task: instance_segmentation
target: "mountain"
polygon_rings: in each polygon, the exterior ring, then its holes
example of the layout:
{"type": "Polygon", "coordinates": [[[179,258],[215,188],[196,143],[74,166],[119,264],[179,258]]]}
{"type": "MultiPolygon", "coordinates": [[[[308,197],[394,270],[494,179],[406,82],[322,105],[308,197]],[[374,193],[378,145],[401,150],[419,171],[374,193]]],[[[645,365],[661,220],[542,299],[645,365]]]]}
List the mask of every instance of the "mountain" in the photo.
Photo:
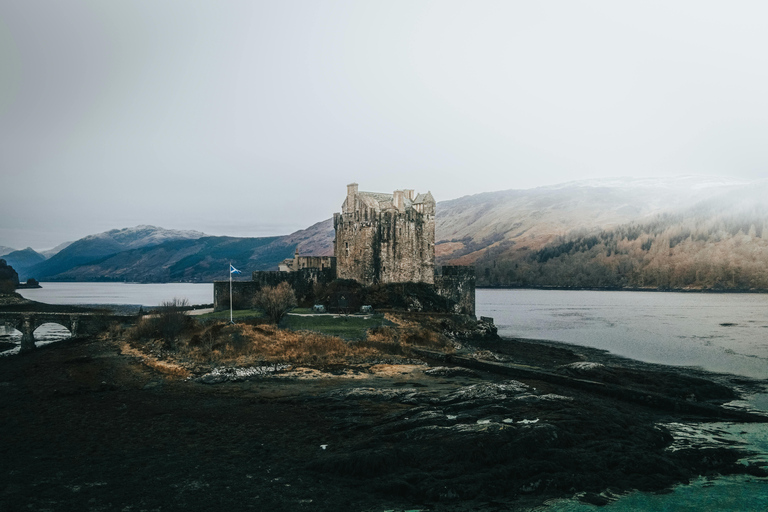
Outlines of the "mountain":
{"type": "Polygon", "coordinates": [[[10,247],[4,246],[0,246],[0,258],[2,258],[7,254],[15,251],[17,249],[14,249],[10,247]]]}
{"type": "MultiPolygon", "coordinates": [[[[587,180],[528,190],[511,190],[473,195],[438,203],[436,223],[436,263],[475,265],[480,286],[542,286],[623,288],[768,289],[768,208],[762,204],[768,193],[768,182],[744,182],[722,178],[686,177],[682,178],[587,180]]],[[[251,238],[211,237],[195,232],[178,232],[145,226],[108,232],[81,239],[31,269],[40,272],[31,277],[55,280],[111,280],[145,282],[186,281],[202,282],[229,278],[226,270],[230,262],[243,272],[241,279],[248,279],[251,271],[273,269],[298,248],[301,254],[332,255],[334,232],[331,218],[303,230],[280,237],[251,238]]]]}
{"type": "Polygon", "coordinates": [[[333,256],[333,241],[335,237],[335,233],[332,218],[317,223],[306,229],[298,231],[286,236],[280,238],[281,242],[287,246],[295,245],[299,250],[300,254],[304,255],[333,256]]]}
{"type": "MultiPolygon", "coordinates": [[[[249,279],[252,271],[274,269],[283,260],[292,256],[297,248],[303,254],[326,255],[332,254],[334,233],[332,219],[328,219],[303,230],[281,237],[246,238],[205,236],[176,239],[165,230],[170,240],[121,251],[116,251],[113,234],[118,234],[124,243],[126,230],[116,230],[78,240],[49,260],[31,269],[37,279],[72,281],[189,282],[206,282],[228,278],[228,264],[232,264],[242,272],[241,278],[249,279]]],[[[158,242],[160,236],[143,237],[158,242]]]]}
{"type": "Polygon", "coordinates": [[[39,280],[48,279],[79,265],[86,264],[128,250],[155,246],[169,241],[198,239],[207,235],[196,231],[186,231],[170,230],[153,226],[141,225],[132,228],[116,229],[98,234],[88,236],[72,243],[48,259],[28,269],[29,274],[39,280]]]}
{"type": "Polygon", "coordinates": [[[28,269],[39,263],[43,262],[46,258],[39,253],[28,247],[26,249],[14,251],[3,256],[8,265],[12,266],[18,273],[19,279],[24,282],[28,277],[32,277],[32,275],[28,273],[28,269]]]}
{"type": "Polygon", "coordinates": [[[84,281],[175,282],[209,282],[215,280],[228,279],[229,263],[233,265],[241,271],[242,275],[250,279],[250,272],[254,270],[263,270],[276,265],[281,260],[292,255],[295,245],[289,247],[279,243],[280,237],[248,238],[222,237],[203,237],[192,240],[174,240],[157,245],[124,251],[66,270],[52,277],[53,280],[84,281]]]}

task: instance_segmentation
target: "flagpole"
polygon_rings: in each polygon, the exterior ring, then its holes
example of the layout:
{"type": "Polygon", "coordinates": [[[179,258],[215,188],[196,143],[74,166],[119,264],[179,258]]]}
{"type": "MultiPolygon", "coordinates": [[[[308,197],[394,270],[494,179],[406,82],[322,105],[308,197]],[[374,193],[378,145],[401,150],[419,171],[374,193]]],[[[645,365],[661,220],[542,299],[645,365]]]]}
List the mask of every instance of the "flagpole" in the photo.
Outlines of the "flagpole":
{"type": "Polygon", "coordinates": [[[230,285],[230,322],[233,323],[233,314],[232,309],[233,311],[232,300],[232,266],[230,261],[229,277],[230,285]]]}

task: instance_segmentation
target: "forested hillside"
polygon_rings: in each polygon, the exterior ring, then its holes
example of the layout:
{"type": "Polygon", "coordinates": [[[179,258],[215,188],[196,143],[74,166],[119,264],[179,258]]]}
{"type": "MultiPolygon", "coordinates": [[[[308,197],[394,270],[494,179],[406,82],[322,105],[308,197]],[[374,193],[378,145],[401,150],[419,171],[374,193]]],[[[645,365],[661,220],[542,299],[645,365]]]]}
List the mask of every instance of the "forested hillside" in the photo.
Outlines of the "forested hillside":
{"type": "Polygon", "coordinates": [[[768,209],[748,196],[730,203],[726,200],[707,201],[681,212],[659,214],[644,222],[633,222],[613,228],[591,232],[582,229],[557,238],[542,248],[518,247],[514,243],[490,250],[476,261],[479,284],[490,285],[613,288],[747,290],[768,290],[768,209]]]}

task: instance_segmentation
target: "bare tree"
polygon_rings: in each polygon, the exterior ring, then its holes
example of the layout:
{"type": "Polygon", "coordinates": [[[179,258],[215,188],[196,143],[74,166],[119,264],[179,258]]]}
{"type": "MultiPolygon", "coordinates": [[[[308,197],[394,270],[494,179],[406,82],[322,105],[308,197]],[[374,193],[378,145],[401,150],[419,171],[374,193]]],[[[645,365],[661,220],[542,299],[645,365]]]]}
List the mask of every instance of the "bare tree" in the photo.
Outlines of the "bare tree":
{"type": "Polygon", "coordinates": [[[261,289],[256,295],[254,299],[255,306],[263,310],[269,319],[277,325],[285,314],[298,304],[296,298],[293,288],[286,282],[281,282],[276,287],[267,286],[261,289]]]}
{"type": "Polygon", "coordinates": [[[186,315],[186,310],[189,305],[188,299],[184,298],[175,298],[169,301],[163,301],[157,311],[156,325],[158,330],[162,335],[167,346],[172,346],[187,324],[189,319],[186,315]]]}

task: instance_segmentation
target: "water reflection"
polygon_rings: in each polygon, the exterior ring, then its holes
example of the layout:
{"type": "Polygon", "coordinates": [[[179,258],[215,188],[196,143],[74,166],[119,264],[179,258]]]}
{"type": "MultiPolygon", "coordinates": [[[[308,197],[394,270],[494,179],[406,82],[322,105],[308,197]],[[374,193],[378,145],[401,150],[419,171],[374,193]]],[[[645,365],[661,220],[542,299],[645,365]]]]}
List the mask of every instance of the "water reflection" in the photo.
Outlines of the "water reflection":
{"type": "MultiPolygon", "coordinates": [[[[34,332],[34,337],[36,346],[40,346],[70,338],[71,334],[67,328],[61,325],[53,323],[45,323],[38,327],[34,332]]],[[[5,325],[0,325],[0,355],[8,355],[18,353],[22,337],[22,333],[16,329],[5,325]]]]}

